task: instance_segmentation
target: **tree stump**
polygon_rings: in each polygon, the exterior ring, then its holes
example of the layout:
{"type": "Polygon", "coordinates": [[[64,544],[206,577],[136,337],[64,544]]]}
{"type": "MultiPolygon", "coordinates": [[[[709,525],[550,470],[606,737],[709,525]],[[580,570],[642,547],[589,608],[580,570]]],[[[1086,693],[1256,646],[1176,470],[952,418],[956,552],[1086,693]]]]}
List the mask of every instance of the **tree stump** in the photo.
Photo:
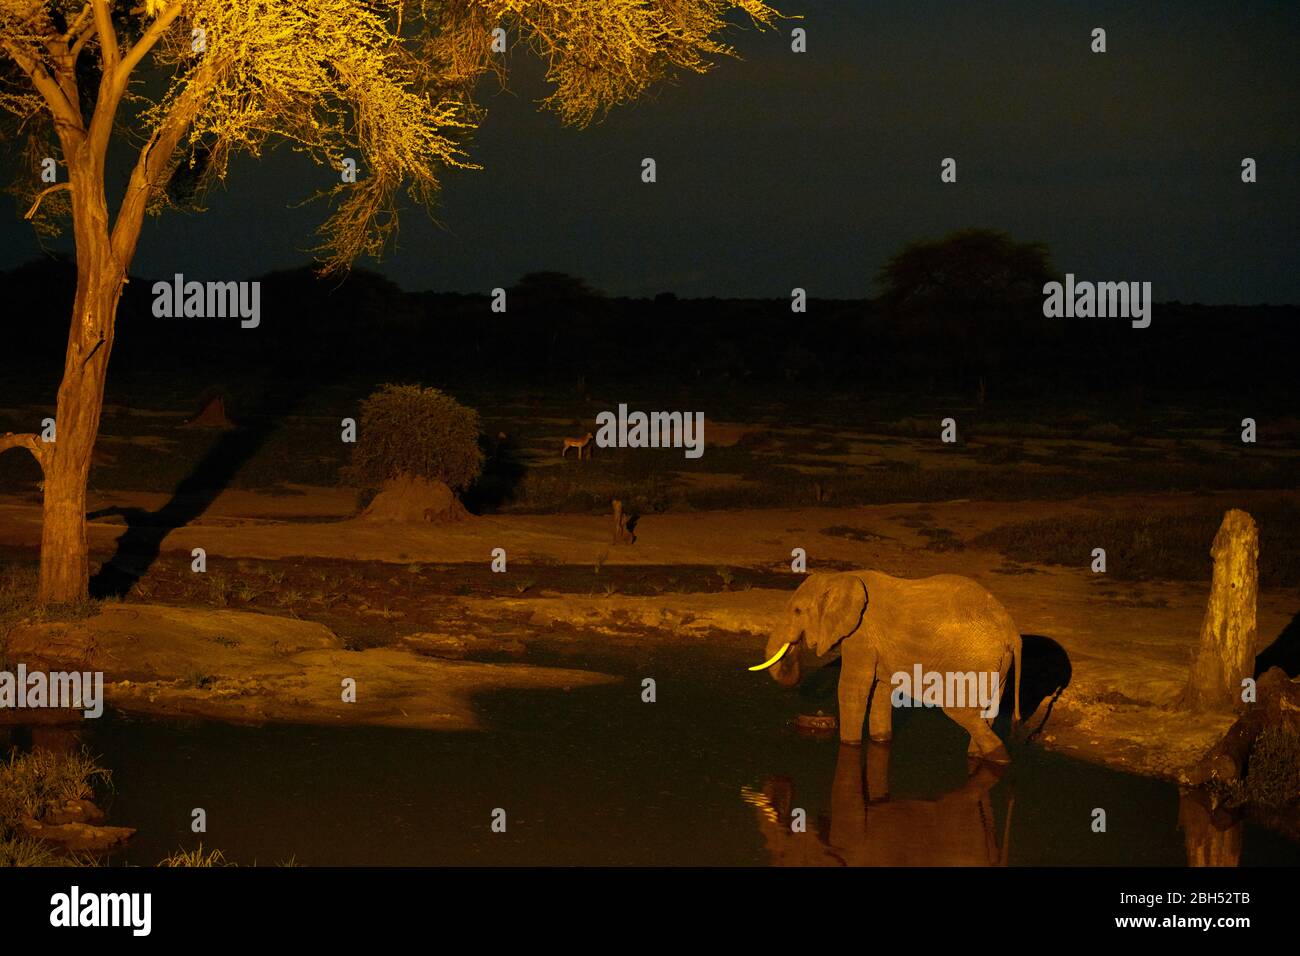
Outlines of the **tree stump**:
{"type": "Polygon", "coordinates": [[[1242,710],[1242,680],[1253,676],[1257,633],[1258,555],[1258,530],[1252,518],[1244,511],[1233,509],[1226,513],[1210,552],[1214,562],[1211,589],[1197,647],[1193,654],[1188,684],[1184,696],[1184,705],[1196,712],[1242,710]]]}
{"type": "Polygon", "coordinates": [[[622,543],[631,544],[635,542],[635,534],[627,528],[628,517],[623,508],[621,500],[616,499],[612,501],[614,516],[613,542],[617,544],[622,543]]]}

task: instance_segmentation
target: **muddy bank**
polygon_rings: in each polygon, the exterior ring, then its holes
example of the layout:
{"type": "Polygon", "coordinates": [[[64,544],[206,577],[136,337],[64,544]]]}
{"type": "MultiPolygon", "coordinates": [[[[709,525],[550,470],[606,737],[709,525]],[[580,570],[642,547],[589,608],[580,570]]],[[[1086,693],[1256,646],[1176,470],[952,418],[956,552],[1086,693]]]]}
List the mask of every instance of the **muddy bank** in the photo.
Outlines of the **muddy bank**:
{"type": "MultiPolygon", "coordinates": [[[[99,615],[79,621],[20,625],[8,632],[7,659],[25,662],[30,669],[104,671],[106,705],[126,711],[157,716],[196,716],[241,723],[283,722],[315,724],[356,724],[447,730],[478,728],[473,696],[493,690],[551,688],[566,692],[616,680],[605,674],[563,668],[442,660],[399,649],[345,650],[339,638],[321,624],[268,615],[134,604],[105,606],[99,615]],[[347,701],[345,681],[354,682],[355,700],[347,701]]],[[[25,713],[14,710],[14,718],[22,722],[25,713]]]]}
{"type": "MultiPolygon", "coordinates": [[[[107,704],[127,711],[156,716],[199,716],[228,721],[382,725],[436,729],[467,729],[479,726],[472,703],[475,694],[503,688],[552,688],[563,692],[615,679],[585,670],[471,660],[486,655],[520,656],[539,643],[562,658],[581,657],[586,649],[670,644],[722,648],[737,670],[758,660],[765,634],[784,606],[789,592],[756,589],[748,592],[646,597],[557,595],[526,599],[462,600],[464,627],[407,634],[396,646],[349,652],[325,625],[270,615],[138,605],[107,605],[100,615],[83,621],[21,626],[9,633],[10,660],[41,661],[51,668],[105,670],[107,704]],[[356,681],[356,703],[342,701],[344,678],[356,681]],[[483,627],[491,621],[512,623],[502,630],[483,627]]],[[[1025,696],[1026,728],[1038,731],[1033,744],[1118,769],[1174,781],[1223,736],[1233,718],[1189,715],[1173,706],[1187,672],[1172,661],[1157,667],[1141,648],[1117,660],[1066,647],[1072,673],[1057,699],[1049,688],[1025,696]],[[1126,665],[1145,673],[1141,682],[1123,679],[1126,665]]],[[[799,698],[788,696],[791,720],[799,713],[799,698]]],[[[1034,660],[1029,658],[1026,677],[1033,677],[1034,660]]]]}
{"type": "MultiPolygon", "coordinates": [[[[951,572],[973,577],[1000,599],[1034,648],[1025,672],[1040,687],[1025,709],[1029,728],[1041,728],[1034,744],[1132,772],[1174,780],[1226,732],[1230,718],[1193,717],[1176,708],[1209,592],[1205,582],[1121,581],[1088,569],[1019,563],[969,545],[979,534],[1006,522],[1123,511],[1143,514],[1180,507],[1180,496],[1092,498],[1063,502],[965,502],[654,515],[643,518],[635,547],[610,545],[608,518],[560,515],[486,517],[464,525],[377,529],[350,521],[312,522],[308,515],[345,511],[337,492],[288,498],[230,499],[195,523],[160,535],[161,552],[125,605],[106,604],[102,622],[27,633],[32,653],[71,641],[67,659],[93,646],[115,681],[110,702],[148,713],[194,713],[234,720],[383,723],[411,726],[473,726],[472,693],[498,686],[580,687],[586,672],[526,667],[513,661],[538,644],[574,654],[612,642],[632,647],[681,642],[722,646],[737,669],[760,660],[765,636],[778,619],[796,577],[788,568],[791,548],[806,548],[811,572],[858,566],[908,578],[951,572]],[[493,547],[507,548],[510,572],[493,575],[488,564],[493,547]],[[207,549],[209,574],[190,573],[190,547],[207,549]],[[340,680],[358,678],[357,704],[340,702],[340,680]],[[189,605],[209,600],[219,608],[187,610],[148,603],[189,605]]],[[[1295,588],[1268,588],[1259,594],[1259,652],[1292,627],[1300,602],[1295,588]]],[[[0,544],[33,549],[39,538],[40,508],[0,499],[0,544]]],[[[97,553],[111,553],[124,518],[92,521],[89,534],[97,553]]],[[[1250,508],[1251,493],[1195,498],[1250,508]]]]}

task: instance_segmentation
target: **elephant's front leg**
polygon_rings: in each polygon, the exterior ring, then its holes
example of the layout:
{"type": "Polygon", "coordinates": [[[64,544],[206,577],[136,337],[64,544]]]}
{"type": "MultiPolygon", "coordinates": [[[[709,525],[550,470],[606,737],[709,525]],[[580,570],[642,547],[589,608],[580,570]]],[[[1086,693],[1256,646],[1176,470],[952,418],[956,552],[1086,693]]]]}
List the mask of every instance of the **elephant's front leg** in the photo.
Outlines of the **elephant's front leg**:
{"type": "Polygon", "coordinates": [[[858,643],[855,636],[845,641],[842,651],[842,664],[838,689],[840,732],[841,742],[849,744],[860,744],[869,699],[874,678],[874,655],[869,656],[865,647],[858,643]]]}
{"type": "Polygon", "coordinates": [[[845,671],[841,675],[838,688],[840,735],[842,743],[857,745],[861,745],[863,725],[866,715],[871,682],[853,678],[845,671]]]}
{"type": "Polygon", "coordinates": [[[889,685],[883,681],[876,681],[869,703],[869,732],[871,740],[881,743],[888,743],[892,737],[892,703],[889,685]]]}

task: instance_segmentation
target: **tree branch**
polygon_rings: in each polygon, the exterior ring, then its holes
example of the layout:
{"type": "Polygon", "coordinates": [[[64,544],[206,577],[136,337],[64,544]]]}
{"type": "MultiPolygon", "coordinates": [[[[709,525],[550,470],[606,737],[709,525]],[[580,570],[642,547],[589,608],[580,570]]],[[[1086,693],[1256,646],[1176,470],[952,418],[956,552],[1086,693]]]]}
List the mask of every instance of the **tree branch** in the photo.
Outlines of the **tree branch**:
{"type": "Polygon", "coordinates": [[[112,21],[108,0],[91,0],[96,30],[100,40],[103,73],[106,77],[114,71],[120,59],[120,55],[115,31],[112,21]]]}
{"type": "Polygon", "coordinates": [[[214,60],[206,60],[190,78],[184,91],[176,98],[167,114],[141,149],[134,166],[111,234],[112,250],[118,261],[129,261],[132,256],[151,191],[159,184],[159,180],[199,108],[198,99],[226,66],[214,60]]]}
{"type": "Polygon", "coordinates": [[[133,70],[163,36],[182,11],[183,3],[178,0],[167,7],[158,15],[139,39],[128,51],[117,68],[122,86],[125,87],[133,70]]]}
{"type": "Polygon", "coordinates": [[[78,59],[82,50],[89,40],[96,35],[96,27],[92,18],[90,21],[83,25],[77,35],[71,39],[70,52],[74,62],[78,59]]]}
{"type": "Polygon", "coordinates": [[[28,77],[36,90],[44,99],[57,126],[61,123],[63,128],[82,132],[83,128],[79,110],[68,101],[61,87],[49,74],[39,60],[22,49],[11,40],[6,38],[0,41],[5,51],[28,77]]]}
{"type": "Polygon", "coordinates": [[[77,44],[93,33],[93,5],[88,2],[74,19],[68,24],[68,28],[63,37],[65,44],[77,44]]]}
{"type": "Polygon", "coordinates": [[[64,189],[71,190],[71,182],[59,182],[43,190],[36,196],[34,201],[31,206],[24,215],[24,220],[31,220],[36,213],[41,202],[46,195],[64,189]]]}
{"type": "MultiPolygon", "coordinates": [[[[76,58],[69,49],[69,38],[74,31],[74,27],[64,32],[59,32],[50,18],[47,10],[42,10],[45,16],[40,19],[43,30],[42,42],[53,66],[49,69],[61,89],[66,100],[80,114],[80,97],[76,82],[75,69],[76,58]]],[[[86,7],[80,16],[84,17],[90,8],[86,7]]]]}
{"type": "Polygon", "coordinates": [[[120,53],[105,0],[93,0],[97,29],[103,49],[102,75],[96,103],[89,127],[88,138],[90,151],[102,163],[107,152],[118,107],[127,91],[133,70],[153,48],[184,9],[182,1],[176,0],[159,14],[123,58],[120,53]],[[111,38],[111,49],[104,46],[105,35],[111,38]]]}
{"type": "Polygon", "coordinates": [[[45,450],[39,437],[34,434],[23,434],[5,433],[0,439],[0,454],[11,448],[22,447],[27,448],[44,470],[44,458],[45,450]]]}

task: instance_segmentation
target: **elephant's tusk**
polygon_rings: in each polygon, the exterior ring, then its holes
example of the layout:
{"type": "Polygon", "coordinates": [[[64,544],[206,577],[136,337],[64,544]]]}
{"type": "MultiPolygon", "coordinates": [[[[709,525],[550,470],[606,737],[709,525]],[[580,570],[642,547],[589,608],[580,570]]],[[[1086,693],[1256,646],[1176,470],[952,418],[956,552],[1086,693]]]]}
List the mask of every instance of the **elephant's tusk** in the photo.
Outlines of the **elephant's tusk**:
{"type": "Polygon", "coordinates": [[[790,642],[786,642],[773,657],[761,664],[749,667],[748,671],[760,671],[768,668],[777,663],[785,654],[791,645],[790,642]]]}

